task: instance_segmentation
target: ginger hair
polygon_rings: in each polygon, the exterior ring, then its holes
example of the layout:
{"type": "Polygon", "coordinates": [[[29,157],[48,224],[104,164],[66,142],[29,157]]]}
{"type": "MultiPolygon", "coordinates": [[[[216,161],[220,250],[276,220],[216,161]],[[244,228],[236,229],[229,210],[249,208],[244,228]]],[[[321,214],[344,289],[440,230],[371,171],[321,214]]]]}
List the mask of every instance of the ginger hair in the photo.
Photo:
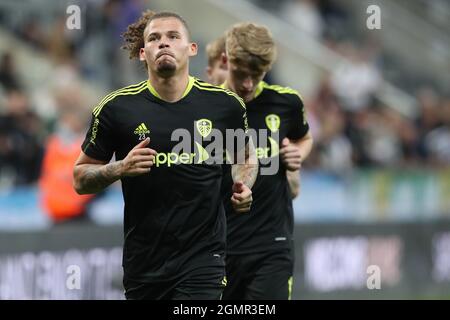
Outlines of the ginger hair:
{"type": "Polygon", "coordinates": [[[276,46],[271,33],[266,27],[248,22],[234,24],[226,33],[226,51],[229,61],[237,65],[248,67],[256,71],[263,72],[269,71],[273,64],[276,58],[276,46]]]}
{"type": "Polygon", "coordinates": [[[222,53],[225,53],[225,35],[224,35],[209,43],[206,47],[206,52],[208,60],[208,64],[211,68],[217,60],[218,61],[221,57],[222,53]]]}

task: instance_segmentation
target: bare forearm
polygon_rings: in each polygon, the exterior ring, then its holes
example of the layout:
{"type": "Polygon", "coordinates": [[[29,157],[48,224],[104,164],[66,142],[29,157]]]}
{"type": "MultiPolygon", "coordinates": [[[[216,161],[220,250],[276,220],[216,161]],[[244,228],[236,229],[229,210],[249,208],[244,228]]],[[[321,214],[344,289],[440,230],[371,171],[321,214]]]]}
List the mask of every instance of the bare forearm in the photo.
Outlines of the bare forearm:
{"type": "Polygon", "coordinates": [[[256,180],[258,173],[258,165],[256,164],[236,164],[232,165],[231,173],[232,173],[233,182],[242,182],[251,189],[253,186],[256,180]]]}
{"type": "Polygon", "coordinates": [[[101,164],[80,164],[75,166],[74,173],[74,187],[78,194],[89,194],[96,193],[101,191],[121,177],[121,161],[115,162],[103,165],[101,164]]]}
{"type": "Polygon", "coordinates": [[[309,155],[312,149],[313,143],[313,139],[311,135],[308,135],[302,139],[294,143],[299,147],[300,153],[302,157],[302,161],[304,161],[309,155]]]}
{"type": "Polygon", "coordinates": [[[254,144],[250,136],[250,138],[245,147],[245,164],[233,164],[231,170],[233,182],[243,182],[248,188],[252,188],[256,180],[258,173],[258,161],[254,144]]]}
{"type": "Polygon", "coordinates": [[[291,195],[292,199],[296,198],[298,196],[300,189],[300,173],[297,169],[296,171],[286,171],[287,179],[291,195]]]}

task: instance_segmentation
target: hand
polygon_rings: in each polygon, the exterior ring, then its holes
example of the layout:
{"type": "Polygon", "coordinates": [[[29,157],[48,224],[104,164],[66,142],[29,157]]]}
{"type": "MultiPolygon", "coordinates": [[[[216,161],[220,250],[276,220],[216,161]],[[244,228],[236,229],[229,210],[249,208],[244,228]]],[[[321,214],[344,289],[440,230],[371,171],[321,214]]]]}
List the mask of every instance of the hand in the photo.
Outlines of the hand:
{"type": "Polygon", "coordinates": [[[280,152],[281,159],[285,166],[287,170],[292,171],[299,170],[301,167],[302,160],[302,156],[300,152],[300,150],[294,143],[293,145],[287,137],[282,140],[280,152]]]}
{"type": "Polygon", "coordinates": [[[235,182],[232,187],[233,194],[231,198],[231,202],[236,212],[241,213],[245,213],[249,211],[252,203],[252,192],[244,183],[240,182],[235,182]]]}
{"type": "Polygon", "coordinates": [[[154,163],[154,160],[157,153],[156,151],[147,147],[151,141],[148,137],[135,146],[121,162],[121,176],[136,176],[144,174],[149,172],[154,163]]]}

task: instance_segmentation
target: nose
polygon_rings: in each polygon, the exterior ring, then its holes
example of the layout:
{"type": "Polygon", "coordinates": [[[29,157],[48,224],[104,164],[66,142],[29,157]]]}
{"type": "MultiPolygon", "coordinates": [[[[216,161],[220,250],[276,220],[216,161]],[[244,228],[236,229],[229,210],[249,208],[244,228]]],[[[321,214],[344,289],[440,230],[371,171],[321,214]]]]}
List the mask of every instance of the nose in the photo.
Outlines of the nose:
{"type": "Polygon", "coordinates": [[[168,44],[163,41],[162,40],[158,47],[160,49],[168,48],[169,46],[168,44]]]}
{"type": "Polygon", "coordinates": [[[169,46],[169,40],[167,36],[163,35],[160,39],[160,42],[158,48],[161,49],[168,48],[169,46]]]}

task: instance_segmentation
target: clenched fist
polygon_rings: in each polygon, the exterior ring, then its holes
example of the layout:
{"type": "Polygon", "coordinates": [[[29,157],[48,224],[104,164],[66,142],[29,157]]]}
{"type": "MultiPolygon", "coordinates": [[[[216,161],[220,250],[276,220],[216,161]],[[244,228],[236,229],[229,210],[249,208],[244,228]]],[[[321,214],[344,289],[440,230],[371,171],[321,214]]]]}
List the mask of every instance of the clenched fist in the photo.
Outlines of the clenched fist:
{"type": "Polygon", "coordinates": [[[155,157],[157,153],[156,151],[152,149],[147,147],[150,142],[150,138],[147,137],[133,148],[123,160],[121,160],[121,176],[136,176],[141,175],[150,171],[152,166],[153,166],[155,157]]]}
{"type": "Polygon", "coordinates": [[[281,145],[280,154],[281,159],[287,170],[292,171],[298,170],[302,167],[301,166],[303,160],[301,155],[300,150],[295,144],[291,143],[289,139],[285,137],[282,141],[281,145]]]}
{"type": "Polygon", "coordinates": [[[236,212],[240,213],[244,213],[250,211],[250,209],[252,202],[252,192],[244,183],[240,182],[235,182],[232,187],[233,194],[231,198],[231,202],[236,212]]]}

